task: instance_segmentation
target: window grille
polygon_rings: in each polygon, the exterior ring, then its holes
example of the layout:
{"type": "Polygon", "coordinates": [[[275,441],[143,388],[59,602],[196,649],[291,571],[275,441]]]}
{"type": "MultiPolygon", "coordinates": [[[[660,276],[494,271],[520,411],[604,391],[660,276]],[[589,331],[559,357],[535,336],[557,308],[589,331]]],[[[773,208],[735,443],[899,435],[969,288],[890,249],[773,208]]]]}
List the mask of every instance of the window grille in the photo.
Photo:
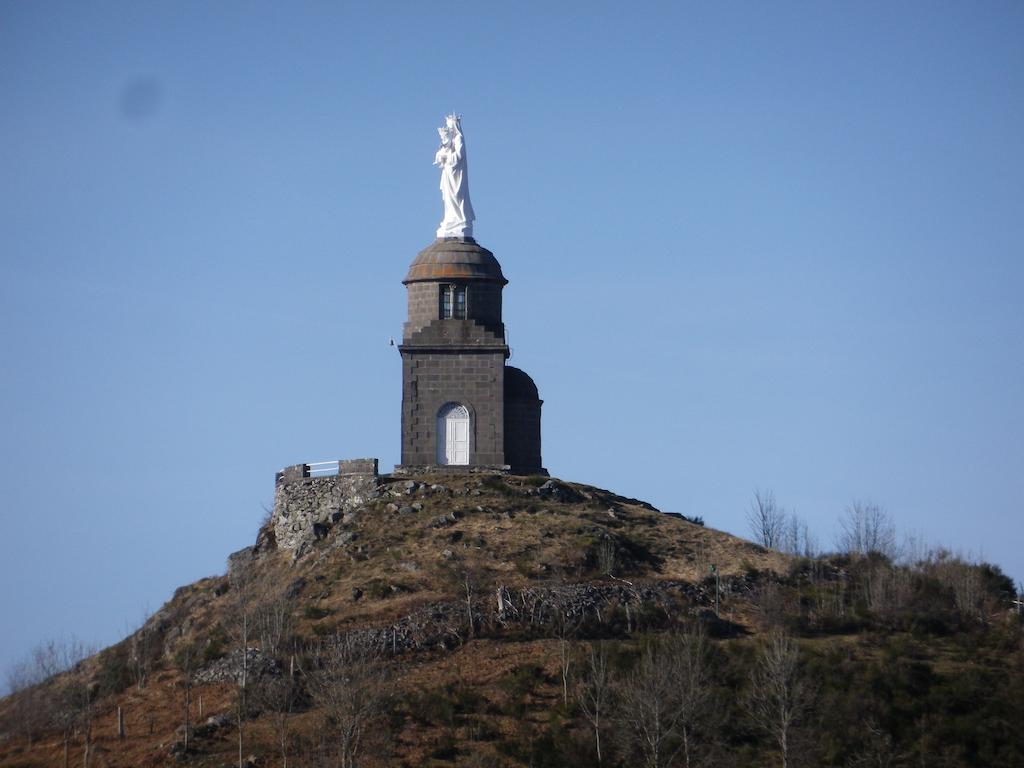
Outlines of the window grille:
{"type": "Polygon", "coordinates": [[[447,285],[442,287],[440,299],[440,317],[443,319],[466,319],[467,295],[467,291],[466,286],[447,285]]]}

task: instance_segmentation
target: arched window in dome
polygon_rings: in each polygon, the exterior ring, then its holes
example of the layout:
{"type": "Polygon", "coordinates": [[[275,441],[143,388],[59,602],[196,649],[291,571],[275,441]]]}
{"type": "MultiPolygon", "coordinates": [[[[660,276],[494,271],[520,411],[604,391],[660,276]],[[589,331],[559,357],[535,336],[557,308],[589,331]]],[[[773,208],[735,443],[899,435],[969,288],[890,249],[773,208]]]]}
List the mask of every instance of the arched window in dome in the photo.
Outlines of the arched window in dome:
{"type": "Polygon", "coordinates": [[[460,403],[451,402],[446,404],[440,409],[437,419],[437,464],[442,465],[468,465],[470,450],[470,415],[468,409],[460,403]]]}
{"type": "Polygon", "coordinates": [[[465,285],[442,285],[440,299],[440,315],[441,319],[466,319],[467,294],[467,290],[465,285]]]}

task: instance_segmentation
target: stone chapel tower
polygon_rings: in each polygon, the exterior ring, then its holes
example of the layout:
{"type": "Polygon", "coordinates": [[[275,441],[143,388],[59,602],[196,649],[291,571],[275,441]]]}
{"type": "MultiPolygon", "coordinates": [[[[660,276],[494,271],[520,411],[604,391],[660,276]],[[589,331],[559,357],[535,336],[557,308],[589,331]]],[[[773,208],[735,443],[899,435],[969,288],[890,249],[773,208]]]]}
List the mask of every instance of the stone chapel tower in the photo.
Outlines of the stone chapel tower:
{"type": "Polygon", "coordinates": [[[443,466],[447,469],[487,469],[524,474],[546,474],[542,467],[540,426],[542,402],[531,378],[521,370],[505,365],[510,353],[502,319],[502,291],[507,282],[494,255],[470,237],[440,237],[415,257],[404,280],[408,294],[408,316],[400,349],[403,367],[401,471],[443,466]]]}

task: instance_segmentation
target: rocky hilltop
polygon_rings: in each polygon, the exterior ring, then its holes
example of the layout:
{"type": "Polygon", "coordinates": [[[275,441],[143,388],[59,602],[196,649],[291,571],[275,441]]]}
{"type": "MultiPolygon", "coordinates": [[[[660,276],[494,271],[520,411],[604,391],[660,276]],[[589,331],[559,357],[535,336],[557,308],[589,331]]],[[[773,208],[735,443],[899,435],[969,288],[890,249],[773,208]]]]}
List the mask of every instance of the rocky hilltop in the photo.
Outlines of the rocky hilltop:
{"type": "Polygon", "coordinates": [[[1024,717],[1024,657],[1019,616],[1011,612],[1012,584],[995,568],[953,562],[899,566],[880,556],[794,558],[599,488],[542,477],[487,475],[384,476],[357,472],[324,478],[279,477],[275,505],[252,546],[230,555],[227,574],[182,587],[137,633],[59,675],[27,687],[0,703],[0,766],[54,766],[66,759],[95,766],[232,765],[767,765],[786,753],[789,764],[832,765],[1000,765],[1024,765],[1021,735],[1008,725],[1024,717]],[[794,698],[785,744],[766,709],[772,658],[791,671],[781,683],[794,698]],[[968,578],[976,585],[973,603],[958,600],[954,580],[968,578]]]}

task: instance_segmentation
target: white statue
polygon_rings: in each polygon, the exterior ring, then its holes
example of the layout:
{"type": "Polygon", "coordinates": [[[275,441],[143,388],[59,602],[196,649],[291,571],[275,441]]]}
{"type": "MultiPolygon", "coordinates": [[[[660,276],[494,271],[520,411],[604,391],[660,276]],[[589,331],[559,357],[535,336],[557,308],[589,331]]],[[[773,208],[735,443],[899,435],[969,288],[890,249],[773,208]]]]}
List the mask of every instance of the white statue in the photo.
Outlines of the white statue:
{"type": "Polygon", "coordinates": [[[440,187],[444,208],[444,217],[437,231],[437,238],[454,237],[472,238],[472,224],[475,218],[469,194],[467,162],[459,115],[451,114],[446,117],[444,126],[438,129],[441,144],[435,155],[434,165],[441,167],[440,187]]]}

